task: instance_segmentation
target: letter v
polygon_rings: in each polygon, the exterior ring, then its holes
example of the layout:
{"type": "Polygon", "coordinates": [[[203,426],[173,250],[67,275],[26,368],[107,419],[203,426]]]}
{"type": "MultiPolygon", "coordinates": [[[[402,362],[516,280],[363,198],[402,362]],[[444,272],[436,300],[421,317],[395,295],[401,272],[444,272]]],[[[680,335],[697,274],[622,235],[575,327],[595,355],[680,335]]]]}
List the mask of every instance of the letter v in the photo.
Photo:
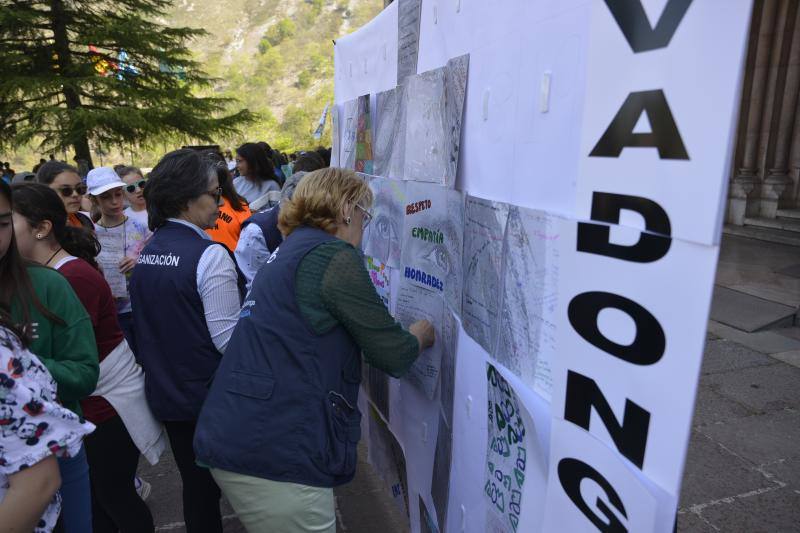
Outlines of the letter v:
{"type": "Polygon", "coordinates": [[[604,0],[634,52],[639,53],[666,47],[676,31],[693,0],[668,0],[661,16],[653,29],[650,24],[649,20],[640,0],[604,0]]]}

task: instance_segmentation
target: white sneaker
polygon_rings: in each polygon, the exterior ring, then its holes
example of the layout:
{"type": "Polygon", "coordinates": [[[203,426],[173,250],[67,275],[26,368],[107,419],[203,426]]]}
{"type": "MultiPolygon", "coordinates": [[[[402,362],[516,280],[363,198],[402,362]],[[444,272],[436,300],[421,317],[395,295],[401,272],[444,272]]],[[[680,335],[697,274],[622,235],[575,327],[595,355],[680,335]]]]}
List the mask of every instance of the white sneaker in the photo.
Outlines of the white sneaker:
{"type": "Polygon", "coordinates": [[[134,479],[134,483],[136,491],[142,500],[146,501],[150,494],[151,493],[152,487],[150,483],[136,476],[134,479]]]}

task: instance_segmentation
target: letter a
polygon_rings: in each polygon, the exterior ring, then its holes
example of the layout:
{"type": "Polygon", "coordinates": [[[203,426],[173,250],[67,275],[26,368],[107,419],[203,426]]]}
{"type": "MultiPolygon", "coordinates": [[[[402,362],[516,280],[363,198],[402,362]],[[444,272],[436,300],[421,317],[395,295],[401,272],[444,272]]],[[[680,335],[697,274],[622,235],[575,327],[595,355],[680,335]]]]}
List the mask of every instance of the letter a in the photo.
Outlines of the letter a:
{"type": "Polygon", "coordinates": [[[605,0],[608,7],[629,44],[635,53],[640,53],[666,47],[675,33],[690,5],[693,0],[669,0],[666,5],[660,18],[656,24],[655,28],[651,27],[649,20],[640,0],[605,0]]]}
{"type": "Polygon", "coordinates": [[[590,154],[591,157],[619,157],[624,147],[657,147],[661,159],[689,160],[689,157],[677,127],[663,91],[655,90],[630,93],[618,112],[590,154]],[[652,129],[651,133],[635,133],[634,129],[642,113],[646,112],[652,129]]]}

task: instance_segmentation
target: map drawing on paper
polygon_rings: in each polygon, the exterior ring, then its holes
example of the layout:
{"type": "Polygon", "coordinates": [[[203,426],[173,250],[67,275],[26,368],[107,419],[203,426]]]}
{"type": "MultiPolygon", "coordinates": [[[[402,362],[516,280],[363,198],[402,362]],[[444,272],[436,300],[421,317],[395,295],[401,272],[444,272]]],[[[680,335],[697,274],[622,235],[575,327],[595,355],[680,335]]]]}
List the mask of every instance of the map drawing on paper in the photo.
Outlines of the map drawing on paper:
{"type": "Polygon", "coordinates": [[[341,128],[340,141],[341,145],[340,160],[340,167],[355,170],[356,149],[358,118],[358,99],[354,99],[344,103],[343,108],[343,116],[341,116],[341,128]]]}
{"type": "Polygon", "coordinates": [[[409,512],[408,501],[408,490],[405,455],[401,446],[391,431],[374,409],[370,407],[369,428],[369,461],[384,481],[389,491],[393,501],[404,515],[408,516],[409,512]]]}
{"type": "Polygon", "coordinates": [[[373,170],[373,161],[372,120],[370,112],[370,95],[365,95],[357,98],[357,118],[355,171],[368,174],[372,174],[373,170]]]}
{"type": "Polygon", "coordinates": [[[378,295],[388,310],[391,310],[390,303],[390,281],[391,275],[390,268],[383,262],[365,254],[365,266],[378,295]]]}
{"type": "Polygon", "coordinates": [[[518,530],[528,457],[529,444],[531,438],[525,426],[525,419],[531,420],[529,416],[523,417],[523,407],[516,394],[507,382],[491,364],[487,364],[488,410],[488,440],[484,492],[488,507],[486,531],[512,533],[518,530]]]}
{"type": "Polygon", "coordinates": [[[376,94],[376,105],[373,154],[373,171],[376,175],[399,179],[403,179],[405,172],[405,128],[406,118],[405,89],[404,85],[376,94]]]}
{"type": "Polygon", "coordinates": [[[446,526],[450,486],[450,471],[452,459],[452,428],[440,412],[438,431],[431,482],[431,494],[438,523],[441,531],[446,531],[446,526]]]}
{"type": "Polygon", "coordinates": [[[405,173],[404,179],[416,181],[427,181],[452,186],[455,181],[460,143],[461,127],[469,57],[465,55],[450,60],[445,67],[429,71],[407,78],[406,83],[405,173]]]}
{"type": "Polygon", "coordinates": [[[465,210],[463,268],[463,298],[462,321],[465,332],[485,349],[487,353],[492,353],[495,346],[501,295],[503,239],[508,215],[508,204],[467,196],[465,210]]]}
{"type": "Polygon", "coordinates": [[[421,533],[440,533],[441,530],[437,527],[436,521],[429,512],[421,496],[418,495],[420,526],[421,533]]]}
{"type": "Polygon", "coordinates": [[[463,196],[459,193],[435,184],[419,182],[407,182],[407,199],[402,244],[402,277],[412,283],[443,295],[450,307],[459,312],[461,305],[463,225],[463,196]]]}
{"type": "MultiPolygon", "coordinates": [[[[414,285],[402,280],[399,286],[395,308],[396,312],[396,318],[406,329],[415,321],[425,319],[432,323],[436,332],[436,338],[440,338],[442,318],[444,309],[444,301],[438,294],[414,285]]],[[[441,369],[442,349],[441,343],[434,343],[433,346],[423,351],[415,361],[405,378],[424,393],[429,400],[434,399],[441,369]]]]}
{"type": "Polygon", "coordinates": [[[420,14],[421,0],[398,0],[398,47],[397,70],[397,84],[402,84],[406,77],[416,74],[418,61],[420,26],[420,14]]]}
{"type": "Polygon", "coordinates": [[[385,263],[390,267],[395,268],[400,266],[401,252],[401,239],[403,228],[404,212],[406,203],[405,182],[398,180],[380,177],[373,177],[368,181],[373,194],[373,203],[371,211],[373,216],[372,221],[364,233],[363,247],[366,254],[385,263]]]}
{"type": "Polygon", "coordinates": [[[499,322],[497,346],[494,355],[495,359],[517,374],[523,381],[546,399],[550,400],[552,388],[551,363],[555,355],[556,329],[556,309],[558,301],[559,255],[558,251],[560,218],[546,212],[511,206],[509,213],[502,257],[504,258],[502,300],[499,322]]]}

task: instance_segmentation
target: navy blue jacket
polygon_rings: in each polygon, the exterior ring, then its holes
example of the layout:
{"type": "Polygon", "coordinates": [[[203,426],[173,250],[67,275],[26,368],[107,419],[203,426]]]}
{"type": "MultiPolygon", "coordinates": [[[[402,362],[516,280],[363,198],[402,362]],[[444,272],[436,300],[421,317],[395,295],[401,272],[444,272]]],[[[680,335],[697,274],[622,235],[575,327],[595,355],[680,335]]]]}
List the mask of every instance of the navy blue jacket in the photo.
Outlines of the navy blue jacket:
{"type": "Polygon", "coordinates": [[[175,222],[168,222],[157,230],[140,255],[130,281],[130,291],[138,359],[145,370],[145,388],[149,406],[157,419],[165,421],[195,421],[208,391],[208,385],[222,357],[212,341],[205,319],[204,307],[197,286],[197,265],[204,251],[210,246],[223,246],[204,238],[191,228],[175,222]]]}
{"type": "Polygon", "coordinates": [[[336,486],[350,481],[355,473],[357,444],[360,438],[360,413],[357,407],[358,388],[361,377],[361,351],[341,324],[320,336],[311,330],[301,313],[295,297],[295,275],[302,258],[315,247],[336,238],[318,229],[298,228],[284,241],[257,274],[242,310],[241,316],[216,375],[197,424],[194,443],[197,460],[202,464],[232,472],[279,481],[323,487],[336,486]]]}

